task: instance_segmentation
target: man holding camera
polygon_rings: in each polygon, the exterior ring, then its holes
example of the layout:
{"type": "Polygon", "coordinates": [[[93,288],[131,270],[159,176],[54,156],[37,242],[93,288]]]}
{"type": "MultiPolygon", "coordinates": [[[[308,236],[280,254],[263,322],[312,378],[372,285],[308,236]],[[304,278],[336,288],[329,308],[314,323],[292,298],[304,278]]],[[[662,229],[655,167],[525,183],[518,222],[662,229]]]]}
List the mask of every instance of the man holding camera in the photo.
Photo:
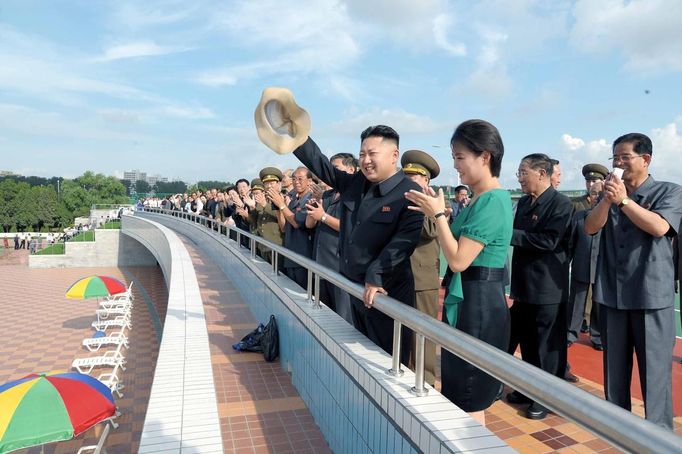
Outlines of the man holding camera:
{"type": "Polygon", "coordinates": [[[673,430],[672,399],[672,352],[675,340],[674,315],[674,272],[672,238],[679,233],[682,219],[682,187],[673,183],[656,181],[648,174],[653,150],[650,138],[641,133],[630,133],[615,139],[613,146],[613,163],[616,167],[604,184],[604,195],[585,220],[585,231],[592,235],[601,231],[599,258],[593,300],[601,305],[602,340],[604,345],[604,379],[606,399],[627,410],[631,409],[630,385],[633,365],[633,350],[636,355],[645,407],[646,420],[673,430]],[[616,173],[617,169],[623,174],[621,179],[616,173]]]}

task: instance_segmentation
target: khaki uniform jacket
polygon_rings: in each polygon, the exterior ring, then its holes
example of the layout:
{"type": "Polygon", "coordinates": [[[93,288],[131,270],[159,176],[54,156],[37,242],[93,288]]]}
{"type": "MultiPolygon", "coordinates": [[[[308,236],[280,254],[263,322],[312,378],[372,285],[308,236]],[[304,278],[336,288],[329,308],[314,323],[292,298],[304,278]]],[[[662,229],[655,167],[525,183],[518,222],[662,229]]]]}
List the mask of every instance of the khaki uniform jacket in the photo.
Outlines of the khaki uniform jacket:
{"type": "Polygon", "coordinates": [[[435,221],[425,216],[418,245],[411,257],[411,266],[414,277],[415,289],[417,291],[438,289],[440,285],[439,279],[440,253],[440,246],[436,239],[437,235],[436,225],[435,221]]]}
{"type": "Polygon", "coordinates": [[[278,245],[283,245],[284,241],[284,233],[280,230],[277,218],[277,214],[278,210],[274,208],[271,202],[268,202],[266,206],[262,207],[257,204],[255,209],[254,209],[249,212],[249,217],[250,225],[255,229],[255,233],[259,236],[278,245]]]}

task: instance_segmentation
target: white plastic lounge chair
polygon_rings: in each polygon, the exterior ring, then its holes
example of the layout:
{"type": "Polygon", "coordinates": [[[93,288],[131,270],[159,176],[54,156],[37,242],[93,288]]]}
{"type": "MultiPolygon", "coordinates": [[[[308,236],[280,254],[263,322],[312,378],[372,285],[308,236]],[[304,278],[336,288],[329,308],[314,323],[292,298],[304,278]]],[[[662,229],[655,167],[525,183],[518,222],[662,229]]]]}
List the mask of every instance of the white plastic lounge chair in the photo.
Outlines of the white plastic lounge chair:
{"type": "Polygon", "coordinates": [[[105,299],[110,301],[112,300],[123,299],[127,299],[132,301],[134,299],[132,291],[133,282],[131,281],[126,291],[122,293],[115,294],[108,297],[105,299]]]}
{"type": "Polygon", "coordinates": [[[123,307],[113,307],[111,308],[102,308],[96,310],[96,314],[99,321],[106,319],[112,319],[119,315],[131,317],[131,309],[123,307]]]}
{"type": "MultiPolygon", "coordinates": [[[[93,445],[85,446],[81,447],[77,452],[77,454],[82,454],[87,452],[91,452],[94,454],[107,454],[105,443],[110,430],[110,425],[107,423],[105,423],[105,427],[101,434],[97,445],[93,445]]],[[[115,429],[119,425],[115,423],[111,417],[108,421],[115,429]]]]}
{"type": "Polygon", "coordinates": [[[100,321],[93,321],[91,326],[97,330],[102,331],[106,331],[106,329],[113,327],[125,327],[131,330],[132,325],[129,317],[123,316],[118,316],[113,319],[104,320],[100,321]]]}
{"type": "Polygon", "coordinates": [[[100,374],[97,379],[108,387],[112,392],[117,394],[119,398],[124,397],[121,391],[124,387],[118,375],[118,371],[122,366],[117,364],[111,372],[109,372],[100,374]]]}
{"type": "Polygon", "coordinates": [[[121,351],[124,345],[120,343],[116,350],[108,351],[102,355],[93,357],[75,359],[72,363],[72,368],[75,368],[79,373],[90,374],[95,367],[108,366],[115,367],[119,364],[122,370],[126,370],[125,367],[126,361],[121,351]]]}
{"type": "Polygon", "coordinates": [[[124,308],[132,308],[133,304],[131,300],[123,299],[119,299],[117,300],[104,300],[99,303],[100,308],[105,309],[121,307],[124,308]]]}
{"type": "Polygon", "coordinates": [[[102,346],[111,345],[115,345],[117,346],[122,343],[126,349],[128,346],[128,340],[124,333],[125,326],[121,326],[119,331],[114,332],[106,336],[87,338],[83,340],[82,345],[86,347],[90,352],[98,351],[102,346]]]}

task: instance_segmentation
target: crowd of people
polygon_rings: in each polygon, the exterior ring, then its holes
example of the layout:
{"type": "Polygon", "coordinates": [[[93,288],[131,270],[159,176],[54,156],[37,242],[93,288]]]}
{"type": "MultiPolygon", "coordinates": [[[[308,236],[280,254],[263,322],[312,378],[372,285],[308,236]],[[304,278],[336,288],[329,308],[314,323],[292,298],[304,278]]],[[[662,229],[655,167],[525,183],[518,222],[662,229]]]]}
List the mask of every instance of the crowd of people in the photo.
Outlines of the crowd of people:
{"type": "MultiPolygon", "coordinates": [[[[463,185],[456,188],[453,201],[429,187],[441,168],[434,158],[421,150],[399,151],[399,133],[387,126],[371,126],[361,133],[359,159],[346,152],[327,157],[307,134],[293,151],[303,166],[282,171],[275,167],[263,168],[256,179],[241,179],[233,187],[168,197],[158,202],[161,208],[196,213],[248,231],[329,267],[365,287],[363,299],[356,298],[323,281],[319,299],[388,353],[393,351],[393,319],[372,307],[376,294],[386,294],[437,319],[439,315],[439,287],[445,286],[442,321],[513,355],[519,348],[522,360],[565,380],[578,381],[567,362],[567,350],[586,332],[594,349],[604,352],[604,378],[606,399],[629,410],[633,352],[638,362],[647,420],[672,429],[672,350],[675,342],[674,295],[679,274],[679,236],[682,220],[682,186],[654,180],[648,171],[654,152],[650,138],[640,133],[627,134],[614,141],[611,159],[614,171],[596,162],[583,165],[586,195],[571,199],[557,191],[561,181],[561,163],[545,154],[533,153],[521,158],[516,175],[524,195],[514,206],[509,192],[501,187],[499,180],[504,153],[503,141],[495,126],[479,119],[460,123],[451,138],[452,159],[463,185]],[[445,278],[439,279],[439,258],[441,250],[449,268],[445,278]],[[510,283],[512,304],[510,308],[504,288],[510,283]]],[[[502,383],[444,349],[441,358],[442,394],[484,424],[484,410],[502,395],[502,383]]],[[[532,419],[543,419],[549,410],[515,390],[505,396],[509,402],[527,405],[525,415],[532,419]]],[[[286,275],[306,289],[307,270],[289,259],[279,264],[286,275]]],[[[400,361],[410,367],[414,366],[414,346],[411,332],[403,327],[400,361]]],[[[436,347],[427,341],[425,352],[425,380],[433,385],[436,374],[436,347]]],[[[258,246],[258,255],[271,262],[269,249],[258,246]]],[[[279,152],[279,144],[260,136],[266,145],[279,152]]]]}

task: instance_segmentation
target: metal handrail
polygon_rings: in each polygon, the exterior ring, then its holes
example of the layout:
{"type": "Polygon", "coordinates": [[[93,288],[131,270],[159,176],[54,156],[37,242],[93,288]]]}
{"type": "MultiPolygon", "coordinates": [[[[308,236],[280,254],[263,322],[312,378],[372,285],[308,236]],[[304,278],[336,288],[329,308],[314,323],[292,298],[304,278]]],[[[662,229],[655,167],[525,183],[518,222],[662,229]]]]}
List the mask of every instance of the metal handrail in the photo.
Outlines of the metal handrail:
{"type": "MultiPolygon", "coordinates": [[[[424,395],[426,390],[423,385],[423,357],[424,339],[430,340],[527,396],[620,448],[632,452],[670,453],[682,451],[682,438],[667,430],[593,395],[476,338],[441,322],[388,296],[377,294],[373,307],[394,319],[393,366],[389,373],[400,374],[400,346],[399,337],[401,325],[409,327],[418,337],[416,357],[415,386],[413,390],[417,396],[424,395]]],[[[278,256],[281,255],[308,269],[308,301],[319,293],[319,277],[359,299],[363,299],[364,287],[329,269],[318,264],[312,260],[250,233],[232,226],[225,226],[212,219],[190,213],[146,207],[145,211],[178,217],[202,224],[223,235],[228,235],[232,229],[238,234],[237,244],[241,247],[240,236],[247,236],[251,241],[252,258],[255,253],[253,245],[260,244],[272,250],[273,256],[273,273],[277,273],[278,256]]],[[[316,297],[316,307],[320,306],[316,297]]]]}

